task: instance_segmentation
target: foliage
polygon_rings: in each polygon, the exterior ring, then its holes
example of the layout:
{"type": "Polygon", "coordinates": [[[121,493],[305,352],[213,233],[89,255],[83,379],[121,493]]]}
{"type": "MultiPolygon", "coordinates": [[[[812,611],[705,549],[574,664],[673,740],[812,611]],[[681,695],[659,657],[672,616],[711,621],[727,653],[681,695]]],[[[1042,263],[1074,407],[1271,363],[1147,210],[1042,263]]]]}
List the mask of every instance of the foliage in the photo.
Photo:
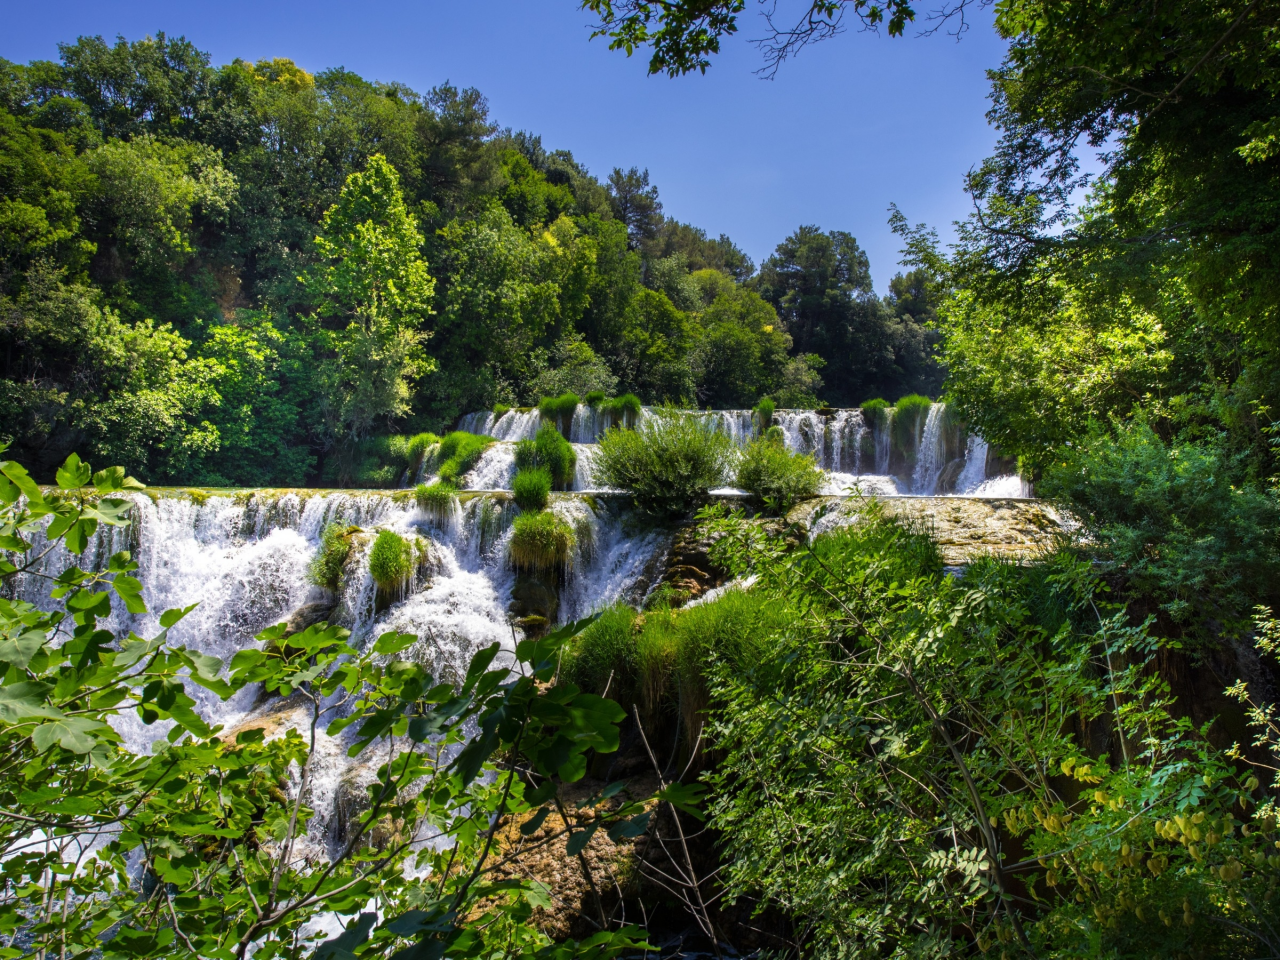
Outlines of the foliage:
{"type": "Polygon", "coordinates": [[[333,522],[325,524],[321,532],[319,549],[308,566],[308,579],[314,584],[332,591],[340,590],[343,573],[350,554],[352,535],[358,532],[360,528],[333,522]]]}
{"type": "Polygon", "coordinates": [[[600,438],[593,466],[595,484],[629,491],[638,509],[650,515],[672,517],[686,512],[705,501],[708,491],[725,482],[733,457],[732,441],[697,415],[668,408],[659,408],[633,430],[610,429],[600,438]]]}
{"type": "Polygon", "coordinates": [[[517,443],[515,459],[518,470],[542,468],[547,470],[555,487],[561,490],[571,488],[575,475],[577,455],[572,445],[552,423],[542,423],[533,441],[523,440],[517,443]]]}
{"type": "Polygon", "coordinates": [[[611,417],[615,425],[632,426],[638,421],[642,408],[642,404],[639,398],[631,392],[623,395],[600,401],[597,409],[600,414],[611,417]]]}
{"type": "Polygon", "coordinates": [[[403,593],[418,565],[415,544],[394,531],[384,529],[379,531],[370,549],[368,560],[369,572],[379,589],[387,593],[403,593]]]}
{"type": "Polygon", "coordinates": [[[482,435],[471,434],[464,431],[454,431],[442,438],[436,453],[436,470],[439,480],[455,486],[461,477],[473,469],[485,451],[495,442],[494,438],[482,435]]]}
{"type": "Polygon", "coordinates": [[[537,512],[546,508],[553,483],[551,473],[546,467],[533,467],[518,470],[512,482],[513,498],[522,511],[537,512]]]}
{"type": "Polygon", "coordinates": [[[578,333],[564,336],[556,343],[551,352],[554,367],[539,374],[530,382],[529,389],[535,396],[552,397],[569,394],[583,396],[583,402],[591,403],[584,398],[598,394],[602,398],[615,390],[619,378],[612,373],[608,365],[578,333]]]}
{"type": "Polygon", "coordinates": [[[810,454],[789,451],[784,445],[767,436],[753,441],[744,449],[735,470],[734,485],[749,492],[771,515],[785,515],[797,502],[817,496],[823,481],[823,473],[810,454]]]}
{"type": "Polygon", "coordinates": [[[585,393],[582,399],[583,403],[592,408],[597,408],[602,402],[606,400],[608,395],[605,391],[597,390],[593,390],[585,393]]]}
{"type": "Polygon", "coordinates": [[[753,410],[757,434],[764,435],[773,424],[773,418],[775,410],[774,400],[767,396],[760,399],[753,410]]]}
{"type": "MultiPolygon", "coordinates": [[[[45,550],[32,544],[45,530],[74,557],[84,553],[99,524],[124,525],[129,505],[119,494],[139,486],[118,468],[97,472],[72,456],[60,468],[58,492],[46,495],[14,461],[0,462],[0,525],[7,554],[0,567],[7,587],[17,577],[56,577],[54,613],[14,599],[0,599],[0,651],[6,681],[0,688],[0,735],[8,761],[0,775],[0,847],[6,867],[0,883],[0,923],[34,955],[168,957],[333,955],[387,957],[407,951],[476,958],[512,951],[535,957],[611,958],[640,947],[635,928],[600,933],[581,943],[552,944],[529,920],[533,905],[546,903],[536,885],[494,879],[494,832],[509,817],[545,819],[558,784],[583,777],[588,752],[617,750],[621,708],[566,683],[551,685],[562,648],[581,624],[517,646],[514,670],[494,665],[496,644],[478,654],[459,683],[437,683],[419,663],[395,659],[418,638],[392,632],[355,651],[341,628],[321,623],[289,636],[283,624],[268,629],[229,663],[170,644],[166,632],[192,608],[163,612],[158,636],[114,635],[102,623],[120,605],[136,616],[147,612],[129,554],[117,552],[97,571],[44,569],[45,550]],[[376,755],[365,806],[350,822],[346,842],[321,862],[295,855],[314,817],[312,791],[321,733],[333,736],[350,733],[352,755],[376,755]],[[225,698],[254,684],[276,697],[293,696],[307,719],[299,728],[268,739],[261,727],[247,726],[233,735],[205,723],[186,683],[225,698]],[[156,736],[150,750],[130,752],[114,725],[135,713],[156,736]],[[346,930],[324,944],[312,924],[330,914],[342,919],[346,930]],[[131,865],[158,881],[141,887],[131,879],[131,865]],[[497,769],[498,755],[509,755],[513,765],[497,769]]],[[[642,803],[603,813],[591,829],[643,831],[642,803]]]]}
{"type": "Polygon", "coordinates": [[[518,570],[545,571],[564,571],[571,565],[573,553],[577,538],[570,524],[550,510],[544,510],[540,512],[520,513],[513,522],[508,548],[508,558],[512,566],[518,570]]]}
{"type": "Polygon", "coordinates": [[[638,675],[637,658],[637,613],[625,603],[615,603],[601,611],[594,621],[567,647],[562,667],[562,676],[584,689],[604,695],[611,694],[613,699],[628,708],[634,699],[634,689],[638,675]]]}
{"type": "Polygon", "coordinates": [[[1193,633],[1245,627],[1241,622],[1257,603],[1271,603],[1280,568],[1280,508],[1274,493],[1249,483],[1238,484],[1240,454],[1233,455],[1219,442],[1165,442],[1145,423],[1136,421],[1106,432],[1098,427],[1058,454],[1061,459],[1047,468],[1039,484],[1042,494],[1060,499],[1084,524],[1084,530],[1097,547],[1124,572],[1126,587],[1134,596],[1153,597],[1174,622],[1193,633]]]}
{"type": "Polygon", "coordinates": [[[438,480],[430,484],[419,484],[414,491],[414,500],[419,509],[435,522],[442,523],[450,517],[458,501],[456,488],[447,482],[438,480]]]}
{"type": "Polygon", "coordinates": [[[543,397],[538,404],[538,410],[543,418],[555,424],[563,433],[567,433],[574,414],[580,403],[579,396],[573,393],[567,392],[556,397],[543,397]]]}
{"type": "Polygon", "coordinates": [[[411,475],[416,475],[426,461],[432,447],[439,443],[439,438],[433,433],[425,432],[413,435],[408,441],[406,451],[408,465],[411,475]]]}
{"type": "Polygon", "coordinates": [[[1159,643],[1105,600],[1087,565],[1062,554],[1026,568],[990,560],[971,564],[963,580],[944,575],[931,537],[869,504],[856,526],[820,537],[807,549],[791,552],[782,539],[738,518],[711,517],[717,557],[739,575],[756,574],[763,603],[795,603],[807,613],[787,620],[747,659],[712,668],[711,743],[725,758],[708,780],[713,789],[712,824],[724,836],[728,894],[762,897],[803,921],[816,955],[878,956],[887,941],[913,952],[1019,949],[1039,955],[1247,956],[1270,949],[1272,907],[1262,899],[1275,821],[1262,815],[1241,829],[1258,781],[1245,779],[1188,722],[1172,718],[1168,690],[1147,669],[1159,643]],[[1099,755],[1088,730],[1111,729],[1113,747],[1099,755]],[[779,834],[798,838],[794,845],[778,845],[779,834]]]}

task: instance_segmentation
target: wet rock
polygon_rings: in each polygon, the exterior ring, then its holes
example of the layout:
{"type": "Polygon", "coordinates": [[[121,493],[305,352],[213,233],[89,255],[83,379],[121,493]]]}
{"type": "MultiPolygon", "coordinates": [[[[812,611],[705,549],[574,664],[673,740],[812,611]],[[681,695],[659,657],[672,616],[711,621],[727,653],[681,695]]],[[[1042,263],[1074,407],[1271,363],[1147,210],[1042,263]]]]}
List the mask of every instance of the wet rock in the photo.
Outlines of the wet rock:
{"type": "Polygon", "coordinates": [[[338,605],[337,597],[333,597],[306,603],[294,610],[286,619],[287,636],[299,633],[319,623],[328,622],[332,617],[338,605]]]}
{"type": "Polygon", "coordinates": [[[696,598],[726,582],[729,573],[711,562],[709,552],[716,538],[705,535],[698,524],[691,524],[678,529],[668,550],[656,590],[664,588],[664,597],[677,606],[696,598]]]}
{"type": "Polygon", "coordinates": [[[547,624],[555,621],[559,606],[558,586],[553,575],[545,575],[534,572],[521,571],[517,575],[508,612],[515,622],[526,630],[526,634],[537,634],[545,630],[547,624]]]}

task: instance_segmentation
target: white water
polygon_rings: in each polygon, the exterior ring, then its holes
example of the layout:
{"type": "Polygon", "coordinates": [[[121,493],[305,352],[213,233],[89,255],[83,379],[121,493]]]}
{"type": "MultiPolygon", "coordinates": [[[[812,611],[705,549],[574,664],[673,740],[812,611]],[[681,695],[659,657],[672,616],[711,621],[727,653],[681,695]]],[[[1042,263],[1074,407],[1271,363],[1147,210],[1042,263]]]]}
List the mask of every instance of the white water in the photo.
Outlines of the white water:
{"type": "Polygon", "coordinates": [[[941,428],[944,419],[945,403],[935,403],[930,406],[917,448],[916,462],[912,479],[912,494],[930,496],[936,493],[937,484],[942,471],[946,467],[944,441],[941,428]]]}

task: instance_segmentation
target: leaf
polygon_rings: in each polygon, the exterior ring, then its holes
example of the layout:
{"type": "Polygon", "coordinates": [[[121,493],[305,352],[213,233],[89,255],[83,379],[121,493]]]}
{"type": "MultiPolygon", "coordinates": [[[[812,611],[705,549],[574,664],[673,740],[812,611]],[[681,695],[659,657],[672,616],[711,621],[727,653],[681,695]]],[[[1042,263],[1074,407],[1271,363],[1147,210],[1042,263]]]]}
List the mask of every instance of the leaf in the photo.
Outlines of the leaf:
{"type": "Polygon", "coordinates": [[[584,829],[573,834],[566,846],[566,853],[571,856],[575,856],[580,853],[587,845],[594,835],[599,825],[598,823],[593,823],[584,829]]]}
{"type": "Polygon", "coordinates": [[[520,825],[520,833],[525,836],[531,835],[541,828],[550,811],[550,807],[543,807],[532,817],[520,825]]]}
{"type": "Polygon", "coordinates": [[[112,586],[124,602],[129,614],[140,614],[147,612],[147,607],[141,595],[142,589],[142,583],[137,578],[122,574],[115,577],[112,581],[112,586]]]}
{"type": "Polygon", "coordinates": [[[173,608],[165,610],[161,615],[160,620],[160,624],[162,628],[167,629],[171,627],[182,619],[199,605],[196,603],[183,608],[173,608]]]}
{"type": "Polygon", "coordinates": [[[56,481],[59,487],[65,490],[76,490],[88,483],[92,474],[89,465],[82,462],[77,454],[73,452],[67,458],[62,467],[57,470],[56,481]]]}
{"type": "Polygon", "coordinates": [[[105,494],[116,492],[124,487],[125,475],[123,467],[115,466],[101,470],[92,475],[93,482],[100,493],[105,494]]]}
{"type": "Polygon", "coordinates": [[[44,753],[56,743],[71,752],[78,754],[88,754],[98,743],[92,734],[103,729],[109,729],[103,724],[81,717],[64,717],[36,727],[32,734],[32,741],[38,753],[44,753]]]}
{"type": "Polygon", "coordinates": [[[402,633],[391,631],[381,635],[373,646],[373,652],[379,654],[390,655],[400,652],[418,641],[418,637],[414,634],[402,633]]]}
{"type": "Polygon", "coordinates": [[[62,716],[62,712],[46,704],[45,699],[53,688],[48,684],[32,681],[23,681],[18,683],[0,686],[0,719],[8,723],[15,724],[38,717],[45,718],[57,718],[62,716]]]}
{"type": "Polygon", "coordinates": [[[672,783],[662,790],[658,791],[656,795],[659,799],[666,801],[678,809],[700,820],[705,820],[705,816],[698,808],[706,788],[701,784],[686,785],[679,783],[672,783]]]}
{"type": "Polygon", "coordinates": [[[354,960],[356,949],[367,941],[378,916],[372,912],[364,912],[337,937],[320,945],[314,954],[315,960],[354,960]]]}
{"type": "Polygon", "coordinates": [[[22,632],[14,636],[8,636],[0,637],[0,663],[7,663],[20,670],[25,670],[31,659],[44,643],[47,635],[43,630],[33,628],[22,632]]]}
{"type": "Polygon", "coordinates": [[[621,839],[632,839],[641,835],[647,830],[652,811],[646,811],[636,816],[615,824],[608,829],[608,837],[615,842],[621,839]]]}
{"type": "Polygon", "coordinates": [[[5,461],[0,467],[0,472],[10,480],[28,500],[31,505],[43,505],[45,501],[38,486],[21,465],[14,461],[5,461]]]}

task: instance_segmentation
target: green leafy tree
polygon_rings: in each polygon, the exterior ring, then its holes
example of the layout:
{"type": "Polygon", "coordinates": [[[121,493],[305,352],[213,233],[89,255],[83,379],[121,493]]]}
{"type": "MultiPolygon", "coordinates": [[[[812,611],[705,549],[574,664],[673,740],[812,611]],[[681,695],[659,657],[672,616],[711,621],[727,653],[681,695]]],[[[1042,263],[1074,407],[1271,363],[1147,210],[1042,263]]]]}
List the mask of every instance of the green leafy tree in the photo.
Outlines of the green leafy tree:
{"type": "Polygon", "coordinates": [[[350,175],[337,203],[325,214],[315,244],[323,263],[307,276],[307,286],[319,299],[316,314],[327,322],[323,336],[333,355],[320,369],[326,428],[332,440],[359,441],[379,422],[386,422],[408,414],[411,388],[416,379],[435,368],[421,346],[429,334],[421,328],[431,310],[435,283],[421,254],[422,236],[400,193],[398,175],[384,157],[375,154],[364,172],[350,175]]]}

